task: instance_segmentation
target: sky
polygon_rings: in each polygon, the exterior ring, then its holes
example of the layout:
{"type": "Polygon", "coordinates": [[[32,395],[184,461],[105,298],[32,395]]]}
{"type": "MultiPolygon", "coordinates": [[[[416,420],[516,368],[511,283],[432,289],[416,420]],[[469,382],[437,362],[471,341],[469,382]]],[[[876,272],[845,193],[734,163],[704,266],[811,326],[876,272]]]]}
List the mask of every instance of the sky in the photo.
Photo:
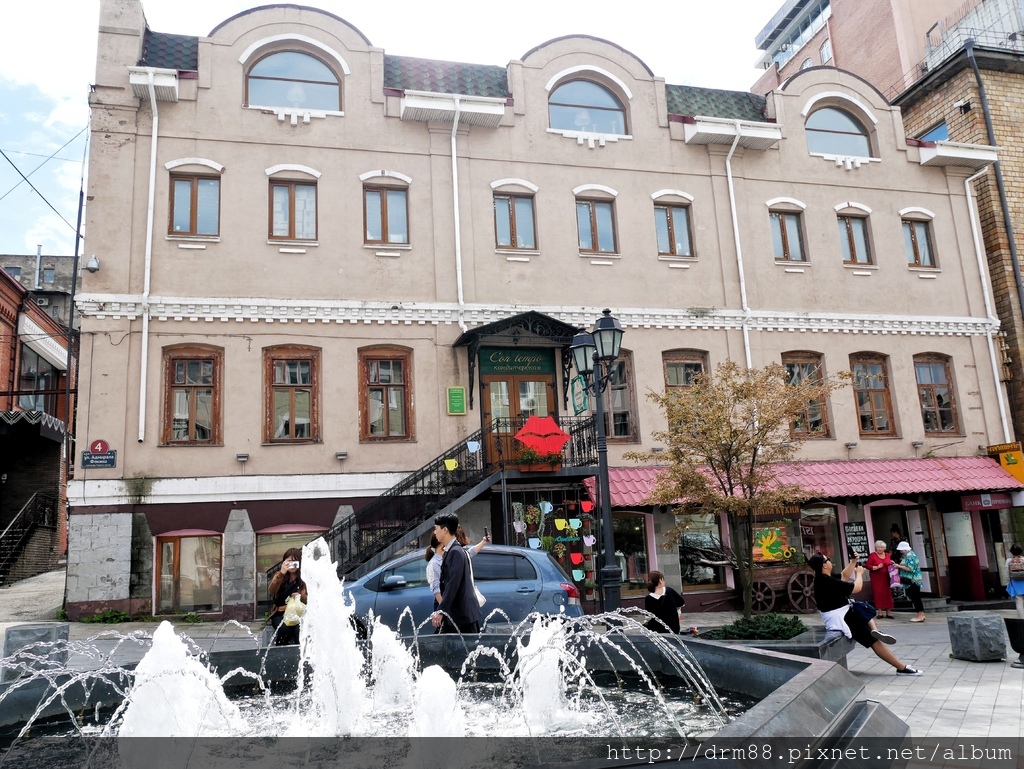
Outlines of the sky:
{"type": "MultiPolygon", "coordinates": [[[[298,0],[298,4],[317,7],[342,17],[389,54],[502,66],[547,40],[569,34],[584,34],[606,39],[635,54],[668,83],[748,91],[759,75],[754,37],[782,5],[782,0],[676,0],[666,3],[645,2],[636,4],[597,0],[558,3],[544,0],[489,3],[482,0],[381,0],[357,3],[334,0],[298,0]]],[[[84,177],[88,196],[86,157],[89,119],[88,90],[94,79],[99,0],[36,0],[5,5],[4,16],[5,38],[0,48],[0,225],[0,254],[34,254],[39,244],[44,254],[73,255],[80,186],[84,177]]],[[[149,27],[158,32],[203,36],[235,13],[263,4],[257,0],[142,0],[149,27]]],[[[83,215],[81,255],[88,249],[83,215]]]]}

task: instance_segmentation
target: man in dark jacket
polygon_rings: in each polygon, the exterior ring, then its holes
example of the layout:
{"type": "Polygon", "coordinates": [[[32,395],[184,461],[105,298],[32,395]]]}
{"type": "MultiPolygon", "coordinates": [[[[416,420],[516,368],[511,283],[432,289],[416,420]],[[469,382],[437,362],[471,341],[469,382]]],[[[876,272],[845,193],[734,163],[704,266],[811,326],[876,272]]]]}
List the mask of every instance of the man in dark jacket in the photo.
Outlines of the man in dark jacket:
{"type": "Polygon", "coordinates": [[[456,538],[459,520],[455,514],[442,514],[435,519],[434,533],[444,550],[440,578],[440,590],[442,597],[431,623],[441,633],[479,633],[480,608],[474,589],[468,555],[456,538]]]}

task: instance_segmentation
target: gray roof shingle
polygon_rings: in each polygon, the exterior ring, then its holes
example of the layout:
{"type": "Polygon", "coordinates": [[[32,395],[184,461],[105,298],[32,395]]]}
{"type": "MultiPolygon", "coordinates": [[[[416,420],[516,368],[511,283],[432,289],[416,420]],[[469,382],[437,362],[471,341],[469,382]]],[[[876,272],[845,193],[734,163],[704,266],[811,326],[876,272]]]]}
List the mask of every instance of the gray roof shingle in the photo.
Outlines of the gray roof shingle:
{"type": "Polygon", "coordinates": [[[384,68],[384,87],[396,89],[445,93],[451,93],[468,96],[506,98],[510,96],[507,79],[507,71],[505,67],[471,64],[410,57],[385,55],[384,68]]]}
{"type": "Polygon", "coordinates": [[[192,36],[153,32],[147,28],[144,37],[142,54],[138,64],[142,66],[189,71],[198,71],[198,37],[192,36]]]}
{"type": "Polygon", "coordinates": [[[766,98],[753,93],[686,86],[666,85],[666,98],[669,114],[692,116],[704,116],[760,122],[766,121],[766,98]]]}

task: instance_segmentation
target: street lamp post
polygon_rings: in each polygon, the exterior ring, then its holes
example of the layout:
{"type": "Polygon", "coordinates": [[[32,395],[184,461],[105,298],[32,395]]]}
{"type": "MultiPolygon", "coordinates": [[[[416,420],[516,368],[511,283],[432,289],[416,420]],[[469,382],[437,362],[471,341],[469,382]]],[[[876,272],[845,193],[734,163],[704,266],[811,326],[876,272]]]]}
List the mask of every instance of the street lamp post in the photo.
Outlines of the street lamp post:
{"type": "Polygon", "coordinates": [[[611,314],[610,309],[605,309],[601,318],[596,321],[592,333],[582,332],[575,335],[570,348],[577,371],[583,378],[588,393],[592,393],[596,401],[596,415],[599,492],[603,530],[604,564],[600,570],[602,591],[605,611],[615,611],[621,607],[621,573],[615,557],[614,537],[611,513],[606,429],[602,394],[606,389],[612,374],[611,366],[618,357],[623,333],[620,323],[611,314]]]}

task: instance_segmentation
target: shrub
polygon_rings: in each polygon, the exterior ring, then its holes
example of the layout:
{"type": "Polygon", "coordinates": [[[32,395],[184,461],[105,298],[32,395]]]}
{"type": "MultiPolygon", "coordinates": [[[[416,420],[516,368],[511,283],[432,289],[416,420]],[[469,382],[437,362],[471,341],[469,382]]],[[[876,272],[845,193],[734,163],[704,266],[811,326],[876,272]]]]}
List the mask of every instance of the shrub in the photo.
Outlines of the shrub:
{"type": "Polygon", "coordinates": [[[115,624],[131,621],[131,616],[122,611],[109,609],[104,612],[89,616],[83,616],[80,621],[84,623],[92,623],[115,624]]]}
{"type": "Polygon", "coordinates": [[[745,618],[741,618],[733,623],[701,632],[700,637],[715,640],[788,640],[808,630],[808,628],[797,615],[787,616],[777,613],[766,613],[745,618]]]}

